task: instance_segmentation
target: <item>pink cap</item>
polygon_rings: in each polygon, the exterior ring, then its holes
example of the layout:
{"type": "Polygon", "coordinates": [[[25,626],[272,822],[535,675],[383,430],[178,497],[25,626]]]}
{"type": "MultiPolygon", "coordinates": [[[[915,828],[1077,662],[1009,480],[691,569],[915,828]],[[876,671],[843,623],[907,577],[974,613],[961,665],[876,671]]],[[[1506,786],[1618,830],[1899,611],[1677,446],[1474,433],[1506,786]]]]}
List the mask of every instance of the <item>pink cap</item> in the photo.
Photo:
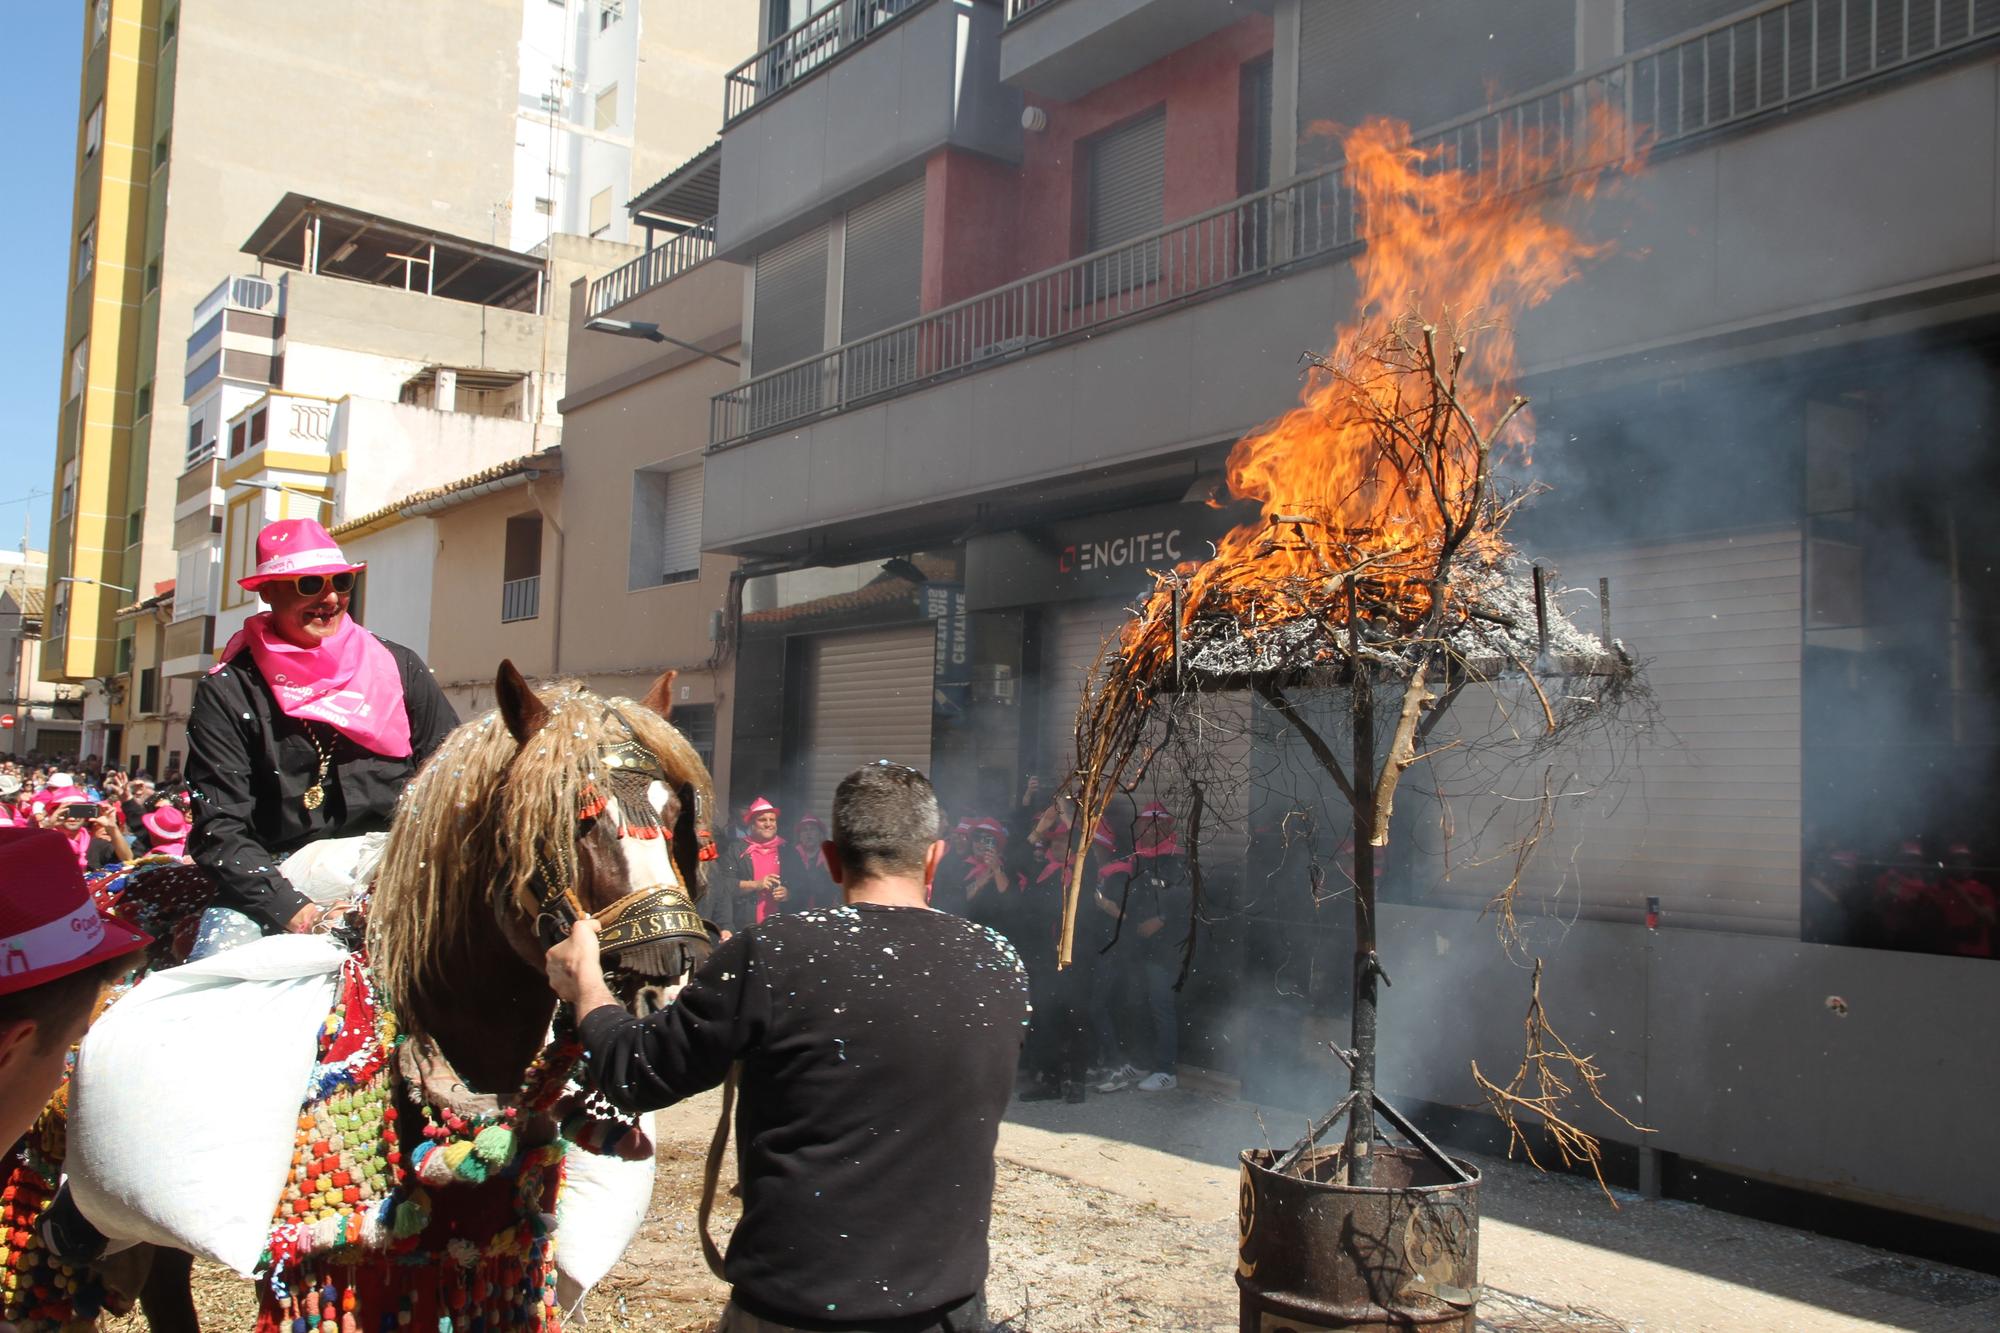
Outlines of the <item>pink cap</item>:
{"type": "Polygon", "coordinates": [[[355,572],[365,568],[365,564],[348,561],[330,534],[315,518],[277,520],[261,529],[256,542],[258,565],[250,574],[238,579],[239,586],[252,591],[266,582],[312,574],[326,575],[355,572]]]}
{"type": "Polygon", "coordinates": [[[753,802],[745,813],[746,820],[752,820],[761,814],[768,813],[775,815],[781,813],[778,807],[769,802],[766,798],[759,796],[753,802]]]}
{"type": "Polygon", "coordinates": [[[1157,820],[1161,819],[1171,821],[1173,816],[1162,802],[1156,800],[1146,805],[1139,813],[1138,818],[1149,820],[1157,820]]]}

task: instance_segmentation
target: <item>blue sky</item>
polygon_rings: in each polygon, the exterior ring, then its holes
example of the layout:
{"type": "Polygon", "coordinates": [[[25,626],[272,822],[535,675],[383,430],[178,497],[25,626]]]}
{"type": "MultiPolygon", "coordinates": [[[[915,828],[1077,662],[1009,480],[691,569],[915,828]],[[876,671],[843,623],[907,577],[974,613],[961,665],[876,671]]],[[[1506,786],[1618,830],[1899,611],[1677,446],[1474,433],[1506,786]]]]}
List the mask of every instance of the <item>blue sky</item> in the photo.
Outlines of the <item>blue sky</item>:
{"type": "Polygon", "coordinates": [[[43,1],[7,6],[12,75],[0,84],[0,122],[16,127],[0,148],[12,201],[0,211],[0,253],[9,261],[7,317],[0,320],[0,545],[17,546],[26,516],[35,548],[45,548],[51,503],[45,495],[21,503],[31,490],[49,491],[55,456],[81,47],[84,4],[43,1]]]}

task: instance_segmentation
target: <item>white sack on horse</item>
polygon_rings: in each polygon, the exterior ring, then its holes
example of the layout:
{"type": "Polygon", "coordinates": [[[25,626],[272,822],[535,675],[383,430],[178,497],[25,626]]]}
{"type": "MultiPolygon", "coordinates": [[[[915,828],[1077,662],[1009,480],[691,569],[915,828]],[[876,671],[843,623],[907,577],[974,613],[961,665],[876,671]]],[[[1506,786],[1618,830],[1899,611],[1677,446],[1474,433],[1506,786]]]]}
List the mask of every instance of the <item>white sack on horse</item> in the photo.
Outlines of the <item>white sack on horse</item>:
{"type": "Polygon", "coordinates": [[[82,1043],[72,1083],[66,1166],[76,1203],[92,1224],[115,1242],[146,1242],[183,1249],[251,1276],[270,1236],[273,1216],[291,1166],[301,1102],[317,1056],[317,1036],[332,1007],[345,950],[326,937],[279,934],[149,977],[107,1010],[82,1043]]]}
{"type": "Polygon", "coordinates": [[[388,833],[384,831],[341,838],[327,838],[308,843],[284,859],[279,867],[294,889],[321,906],[352,900],[373,881],[387,843],[388,833]]]}
{"type": "MultiPolygon", "coordinates": [[[[558,1200],[555,1260],[559,1276],[558,1299],[567,1314],[618,1263],[637,1234],[649,1208],[655,1183],[656,1157],[652,1152],[636,1162],[611,1154],[599,1154],[572,1148],[564,1157],[565,1178],[558,1200]]],[[[654,1141],[655,1116],[649,1111],[636,1118],[638,1127],[648,1141],[654,1141]]]]}

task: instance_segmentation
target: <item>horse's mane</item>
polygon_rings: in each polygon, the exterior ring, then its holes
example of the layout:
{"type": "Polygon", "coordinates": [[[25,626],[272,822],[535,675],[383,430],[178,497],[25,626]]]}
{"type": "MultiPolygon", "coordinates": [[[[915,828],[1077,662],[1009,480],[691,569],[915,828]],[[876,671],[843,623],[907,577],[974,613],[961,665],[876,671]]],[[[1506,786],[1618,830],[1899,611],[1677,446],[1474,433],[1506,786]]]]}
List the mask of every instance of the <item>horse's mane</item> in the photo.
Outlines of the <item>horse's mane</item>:
{"type": "MultiPolygon", "coordinates": [[[[446,975],[442,962],[450,941],[461,939],[476,913],[535,912],[535,850],[566,845],[573,837],[586,785],[601,778],[599,751],[632,737],[658,757],[672,788],[693,787],[696,827],[707,828],[713,800],[712,779],[691,745],[669,722],[633,699],[601,697],[575,681],[562,681],[537,691],[549,710],[543,727],[520,745],[495,710],[454,729],[400,797],[368,911],[368,944],[373,971],[393,1004],[406,1008],[411,998],[470,979],[446,975]]],[[[705,862],[686,889],[698,901],[706,874],[705,862]]],[[[676,857],[677,865],[693,864],[693,857],[676,857]]]]}

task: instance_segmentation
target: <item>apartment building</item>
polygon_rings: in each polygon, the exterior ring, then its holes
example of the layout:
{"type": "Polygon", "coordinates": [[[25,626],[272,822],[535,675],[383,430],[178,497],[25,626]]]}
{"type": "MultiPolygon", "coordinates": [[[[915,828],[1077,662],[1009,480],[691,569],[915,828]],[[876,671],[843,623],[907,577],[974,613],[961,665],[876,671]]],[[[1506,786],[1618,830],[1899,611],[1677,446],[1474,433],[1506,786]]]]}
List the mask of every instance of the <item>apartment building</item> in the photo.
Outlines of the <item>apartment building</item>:
{"type": "Polygon", "coordinates": [[[42,680],[38,669],[45,615],[47,553],[29,549],[24,538],[21,550],[0,552],[0,713],[13,721],[0,727],[0,755],[36,754],[59,755],[77,753],[81,732],[81,691],[75,687],[42,680]]]}
{"type": "MultiPolygon", "coordinates": [[[[725,79],[715,249],[745,269],[743,380],[715,396],[703,473],[702,549],[746,564],[731,788],[811,806],[839,765],[875,756],[929,764],[957,805],[989,804],[1068,771],[1079,677],[1153,567],[1205,552],[1222,461],[1235,438],[1297,401],[1299,352],[1323,349],[1353,302],[1347,262],[1365,240],[1330,127],[1390,114],[1476,167],[1528,126],[1560,137],[1607,105],[1626,115],[1647,166],[1590,224],[1622,252],[1517,321],[1523,371],[1542,423],[1536,475],[1558,487],[1520,538],[1578,588],[1612,580],[1612,630],[1646,660],[1662,737],[1536,869],[1532,892],[1563,925],[1549,940],[1551,1017],[1653,1135],[1586,1118],[1672,1190],[1715,1179],[1809,1190],[1980,1234],[2000,1228],[1991,1192],[1927,1145],[1978,1141],[2000,1082],[1930,1015],[1989,1012],[2000,1000],[2000,968],[1969,930],[1925,933],[1878,909],[1937,888],[1936,866],[1992,884],[1993,692],[1983,658],[1997,593],[1979,519],[1997,481],[1991,446],[2000,14],[1984,5],[1845,0],[1535,0],[1511,6],[1378,0],[847,0],[770,3],[764,43],[725,79]],[[1929,1128],[1858,1151],[1851,1132],[1916,1095],[1929,1128]]],[[[1344,1078],[1324,1052],[1350,987],[1345,902],[1290,883],[1245,827],[1203,855],[1215,896],[1187,1006],[1186,1057],[1264,1096],[1323,1106],[1344,1078]]],[[[1471,1102],[1467,1063],[1514,1068],[1524,984],[1480,917],[1494,880],[1410,828],[1380,922],[1394,988],[1383,1083],[1412,1104],[1471,1102]]],[[[1248,701],[1252,824],[1321,800],[1283,781],[1285,746],[1248,701]]],[[[1322,863],[1337,885],[1340,831],[1328,828],[1322,863]]]]}
{"type": "Polygon", "coordinates": [[[194,316],[216,284],[242,267],[236,248],[287,197],[338,201],[350,210],[510,251],[541,246],[564,232],[621,242],[625,223],[609,205],[713,138],[712,83],[724,53],[739,48],[750,25],[739,5],[708,6],[696,17],[638,0],[444,0],[418,5],[366,0],[331,22],[321,8],[237,0],[79,0],[85,53],[78,105],[74,232],[51,547],[46,678],[81,684],[91,694],[98,748],[127,718],[135,640],[117,610],[175,575],[175,517],[190,425],[181,379],[194,316]]]}
{"type": "Polygon", "coordinates": [[[663,670],[677,671],[673,719],[708,763],[722,791],[730,780],[736,673],[731,649],[741,585],[732,559],[702,553],[702,468],[710,398],[737,380],[743,270],[714,259],[715,154],[699,153],[628,203],[635,228],[651,232],[654,245],[610,273],[569,285],[561,449],[456,479],[335,528],[346,549],[359,552],[400,544],[370,567],[374,581],[391,569],[404,597],[415,582],[429,602],[427,660],[463,714],[492,707],[495,666],[505,657],[531,676],[573,678],[606,695],[639,696],[663,670]],[[420,566],[411,548],[436,552],[432,563],[420,566]]]}
{"type": "Polygon", "coordinates": [[[632,247],[558,233],[536,257],[340,205],[288,194],[244,243],[261,274],[226,277],[197,307],[183,374],[189,427],[176,507],[177,585],[163,660],[168,678],[195,677],[260,603],[236,582],[255,562],[255,535],[273,519],[309,515],[354,536],[351,555],[372,565],[355,592],[354,613],[375,631],[424,653],[431,640],[433,562],[439,547],[427,522],[390,534],[382,517],[401,515],[440,488],[557,453],[562,429],[556,406],[565,381],[569,313],[541,314],[550,281],[586,280],[629,258],[632,247]]]}

